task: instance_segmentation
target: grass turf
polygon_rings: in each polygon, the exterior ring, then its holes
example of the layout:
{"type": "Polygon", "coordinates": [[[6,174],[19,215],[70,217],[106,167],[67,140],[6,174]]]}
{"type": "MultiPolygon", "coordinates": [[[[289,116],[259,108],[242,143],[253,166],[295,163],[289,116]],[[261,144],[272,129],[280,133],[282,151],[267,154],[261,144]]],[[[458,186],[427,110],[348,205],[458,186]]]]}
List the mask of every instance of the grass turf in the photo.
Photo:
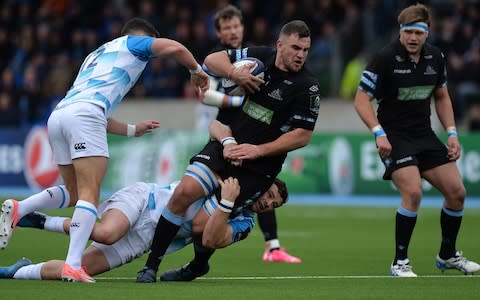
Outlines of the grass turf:
{"type": "MultiPolygon", "coordinates": [[[[92,285],[49,281],[0,280],[1,299],[28,299],[34,297],[40,299],[150,299],[154,298],[175,299],[246,299],[254,297],[260,299],[450,299],[477,299],[480,294],[480,275],[466,276],[452,269],[442,274],[435,266],[434,260],[438,251],[440,239],[439,209],[424,208],[420,210],[416,228],[410,246],[409,257],[419,278],[393,278],[388,275],[394,249],[394,218],[395,208],[313,206],[289,205],[277,211],[279,223],[279,235],[283,246],[287,247],[289,252],[304,259],[301,264],[295,265],[262,262],[263,240],[260,230],[255,229],[247,239],[227,249],[218,250],[211,261],[211,271],[204,277],[189,283],[159,283],[147,285],[134,283],[136,273],[143,265],[146,255],[120,268],[96,277],[97,283],[92,285]]],[[[8,248],[0,252],[0,265],[9,265],[24,255],[36,262],[53,258],[64,259],[69,239],[62,235],[18,227],[8,248]]],[[[480,209],[466,210],[457,245],[470,260],[480,261],[480,243],[477,232],[480,227],[480,209]]],[[[159,272],[187,263],[192,255],[191,246],[166,257],[159,272]]],[[[53,214],[70,215],[71,210],[49,212],[53,214]]]]}

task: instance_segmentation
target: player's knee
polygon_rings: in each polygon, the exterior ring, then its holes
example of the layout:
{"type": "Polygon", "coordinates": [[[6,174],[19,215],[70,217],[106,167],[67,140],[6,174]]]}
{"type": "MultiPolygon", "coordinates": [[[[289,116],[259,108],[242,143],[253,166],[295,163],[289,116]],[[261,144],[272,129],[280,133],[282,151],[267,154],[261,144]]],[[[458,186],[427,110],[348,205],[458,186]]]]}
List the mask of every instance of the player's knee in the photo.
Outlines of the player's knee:
{"type": "Polygon", "coordinates": [[[466,192],[465,188],[463,184],[460,184],[453,187],[449,190],[445,196],[446,201],[448,202],[450,206],[455,207],[459,209],[463,207],[464,201],[466,196],[466,192]]]}
{"type": "Polygon", "coordinates": [[[420,185],[419,187],[409,189],[405,194],[407,202],[408,202],[410,207],[413,208],[418,208],[420,205],[421,199],[423,195],[422,189],[420,185]]]}
{"type": "Polygon", "coordinates": [[[92,239],[97,242],[100,243],[107,245],[111,245],[115,243],[118,239],[114,228],[109,228],[104,226],[97,229],[92,232],[92,239]]]}

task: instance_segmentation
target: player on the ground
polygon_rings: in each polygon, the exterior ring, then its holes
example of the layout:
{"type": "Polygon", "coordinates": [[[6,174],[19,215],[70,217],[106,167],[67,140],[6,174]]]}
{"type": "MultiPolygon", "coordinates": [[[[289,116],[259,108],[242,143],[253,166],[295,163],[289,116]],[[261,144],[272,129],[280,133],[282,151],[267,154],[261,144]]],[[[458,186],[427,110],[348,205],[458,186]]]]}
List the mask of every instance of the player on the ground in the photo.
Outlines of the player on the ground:
{"type": "MultiPolygon", "coordinates": [[[[82,253],[82,266],[91,277],[123,265],[144,254],[149,248],[159,216],[173,194],[176,184],[161,186],[157,184],[139,182],[118,191],[99,206],[100,222],[96,223],[92,231],[91,238],[94,242],[82,253]]],[[[230,219],[228,209],[223,208],[215,196],[195,201],[188,209],[180,229],[175,238],[168,247],[167,254],[175,252],[191,243],[200,244],[210,248],[221,248],[226,247],[247,237],[254,225],[254,213],[266,211],[280,207],[286,202],[288,195],[285,184],[280,180],[276,180],[269,190],[249,209],[245,209],[237,217],[230,219]]],[[[0,278],[29,279],[45,280],[50,279],[60,279],[64,261],[55,260],[34,264],[28,259],[23,258],[10,266],[0,268],[0,278]]],[[[71,219],[62,217],[52,217],[34,212],[22,218],[18,224],[19,227],[33,227],[55,232],[69,233],[70,229],[71,219]]],[[[240,187],[237,180],[232,177],[219,182],[222,188],[221,198],[223,203],[230,201],[233,205],[240,191],[240,187]]],[[[210,269],[208,265],[204,273],[210,269]]]]}

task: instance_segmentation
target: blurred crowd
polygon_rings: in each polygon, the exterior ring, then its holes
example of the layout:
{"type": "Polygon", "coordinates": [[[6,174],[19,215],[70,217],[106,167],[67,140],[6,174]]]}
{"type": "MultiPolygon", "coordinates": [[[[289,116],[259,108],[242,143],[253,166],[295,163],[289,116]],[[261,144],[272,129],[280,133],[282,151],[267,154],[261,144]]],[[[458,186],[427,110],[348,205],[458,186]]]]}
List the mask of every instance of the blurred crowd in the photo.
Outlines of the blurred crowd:
{"type": "MultiPolygon", "coordinates": [[[[0,6],[0,125],[27,126],[33,123],[44,123],[52,108],[65,94],[73,80],[85,56],[101,44],[118,36],[125,21],[132,17],[142,17],[153,23],[164,37],[172,38],[186,45],[201,62],[216,42],[213,14],[220,8],[230,3],[240,8],[244,16],[245,32],[245,42],[249,45],[272,45],[282,24],[293,19],[304,19],[312,29],[312,45],[309,56],[309,65],[318,77],[325,97],[337,97],[352,98],[360,71],[373,52],[398,34],[396,16],[403,7],[418,1],[373,0],[241,0],[235,1],[213,0],[166,0],[162,1],[144,0],[117,0],[103,1],[81,0],[3,0],[0,6]],[[346,89],[342,85],[349,76],[354,88],[346,89]]],[[[434,22],[430,35],[430,42],[442,48],[448,58],[449,83],[457,119],[471,129],[480,129],[480,1],[438,0],[434,1],[419,1],[430,5],[434,14],[434,22]]],[[[191,99],[192,94],[188,84],[189,73],[169,59],[156,59],[151,61],[128,97],[149,98],[159,100],[176,98],[191,99]]]]}

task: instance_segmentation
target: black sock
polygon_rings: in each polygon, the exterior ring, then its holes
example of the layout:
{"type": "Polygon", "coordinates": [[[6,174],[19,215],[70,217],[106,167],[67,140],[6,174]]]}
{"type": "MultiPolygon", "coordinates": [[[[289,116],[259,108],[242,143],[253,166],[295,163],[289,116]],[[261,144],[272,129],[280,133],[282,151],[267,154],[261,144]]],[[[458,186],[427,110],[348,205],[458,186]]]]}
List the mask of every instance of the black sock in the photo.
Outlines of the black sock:
{"type": "Polygon", "coordinates": [[[204,247],[196,244],[194,244],[194,251],[195,255],[193,260],[190,262],[191,270],[197,273],[203,270],[203,269],[215,251],[215,249],[207,248],[204,247]]]}
{"type": "Polygon", "coordinates": [[[413,231],[416,223],[417,217],[416,215],[411,217],[401,214],[397,211],[396,218],[395,241],[396,245],[395,252],[395,257],[394,264],[398,260],[405,260],[408,256],[408,248],[413,231]]]}
{"type": "MultiPolygon", "coordinates": [[[[441,245],[439,254],[440,258],[444,259],[448,259],[456,255],[456,241],[459,230],[461,225],[462,219],[461,212],[456,216],[451,215],[446,213],[444,209],[442,209],[441,212],[440,220],[442,235],[441,245]]],[[[451,211],[456,213],[456,211],[448,210],[451,211]]]]}
{"type": "Polygon", "coordinates": [[[157,225],[150,249],[151,251],[149,254],[147,261],[145,265],[149,268],[157,271],[164,254],[166,250],[175,236],[178,231],[180,226],[174,224],[168,221],[162,214],[157,225]]]}
{"type": "Polygon", "coordinates": [[[262,231],[264,236],[264,240],[267,241],[275,239],[278,239],[277,228],[277,224],[276,219],[275,210],[270,210],[272,211],[264,212],[257,214],[257,217],[260,228],[262,231]]]}

